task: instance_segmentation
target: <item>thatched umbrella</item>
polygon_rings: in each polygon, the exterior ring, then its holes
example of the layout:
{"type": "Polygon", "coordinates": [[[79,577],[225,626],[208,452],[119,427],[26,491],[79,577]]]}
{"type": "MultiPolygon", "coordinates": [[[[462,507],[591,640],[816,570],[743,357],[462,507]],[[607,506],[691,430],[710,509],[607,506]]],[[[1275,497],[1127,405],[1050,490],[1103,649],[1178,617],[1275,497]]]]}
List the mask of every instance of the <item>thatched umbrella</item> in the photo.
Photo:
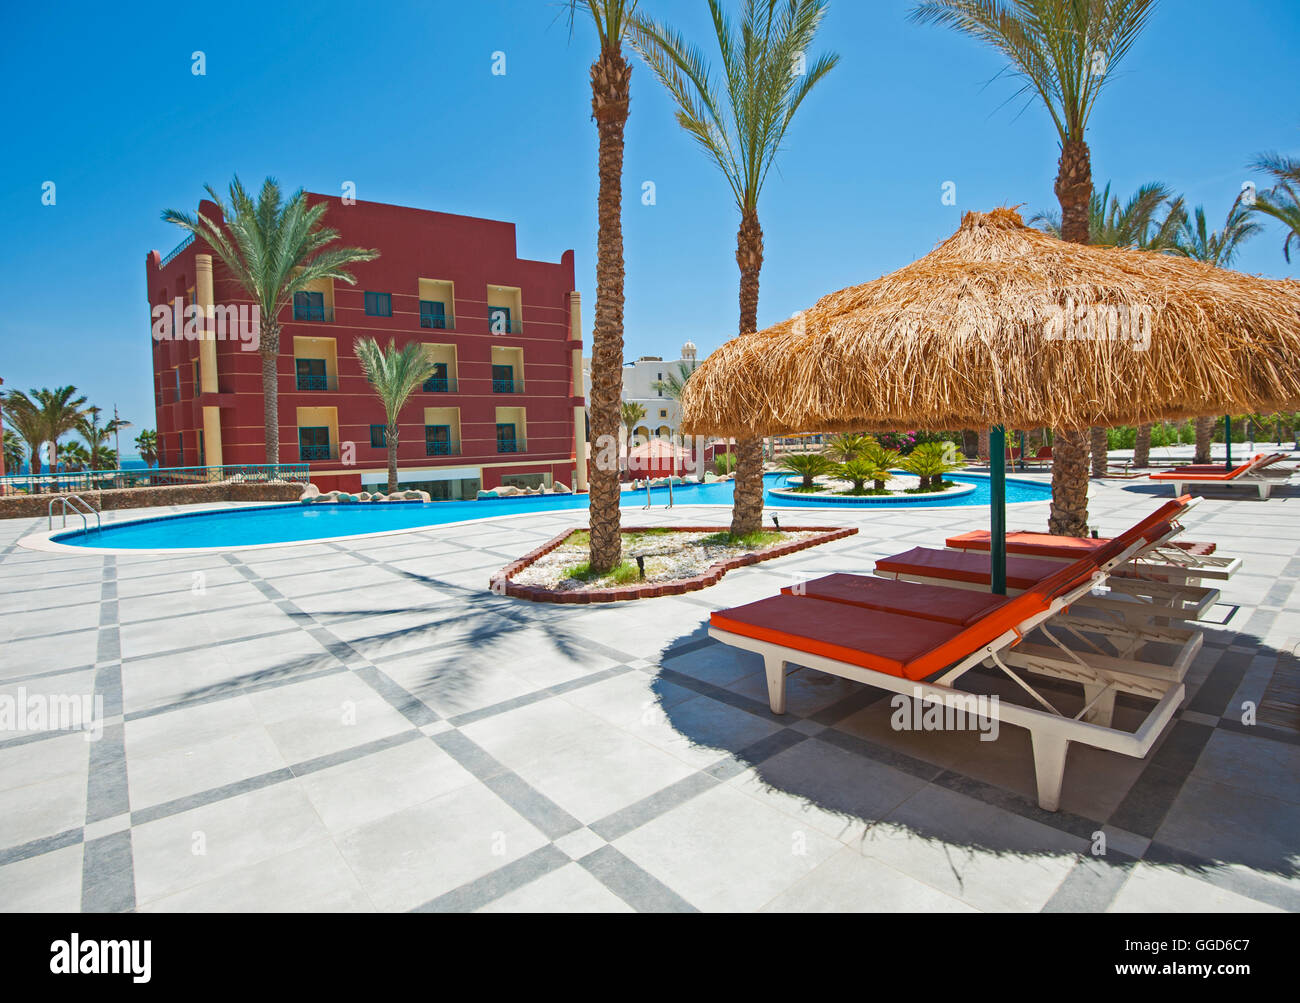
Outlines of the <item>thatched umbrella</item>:
{"type": "Polygon", "coordinates": [[[1300,400],[1300,282],[1266,280],[1163,254],[1072,244],[1025,226],[1016,211],[999,209],[987,214],[966,213],[958,232],[925,257],[887,276],[825,296],[813,308],[771,328],[732,340],[710,355],[688,381],[682,401],[685,433],[743,435],[872,429],[993,427],[1080,430],[1099,425],[1137,424],[1209,414],[1294,408],[1300,400]]]}

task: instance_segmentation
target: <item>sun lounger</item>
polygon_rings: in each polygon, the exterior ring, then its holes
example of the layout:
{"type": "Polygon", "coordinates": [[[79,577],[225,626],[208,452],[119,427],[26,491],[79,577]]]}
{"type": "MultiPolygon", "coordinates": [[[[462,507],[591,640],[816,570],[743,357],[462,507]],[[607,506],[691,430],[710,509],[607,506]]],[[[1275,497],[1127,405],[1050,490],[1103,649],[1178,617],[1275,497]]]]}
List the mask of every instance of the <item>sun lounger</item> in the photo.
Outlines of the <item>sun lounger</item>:
{"type": "Polygon", "coordinates": [[[1076,742],[1144,758],[1184,698],[1183,677],[1201,642],[1200,632],[1171,629],[1153,640],[1159,644],[1182,642],[1175,657],[1166,663],[1141,659],[1128,633],[1117,653],[1076,652],[1052,628],[1082,633],[1067,617],[1070,606],[1107,579],[1108,571],[1132,558],[1147,542],[1140,539],[1087,555],[1030,582],[1019,596],[1003,597],[945,586],[923,585],[842,574],[795,586],[772,598],[712,614],[709,635],[724,643],[757,653],[764,658],[771,710],[784,713],[786,665],[793,663],[938,704],[970,701],[971,694],[955,689],[954,683],[977,665],[994,665],[1026,691],[1036,707],[999,700],[985,705],[996,719],[1031,731],[1039,805],[1045,810],[1057,810],[1069,742],[1076,742]],[[1016,671],[1017,667],[1083,684],[1084,707],[1074,715],[1063,713],[1016,671]],[[1134,693],[1156,701],[1137,730],[1129,732],[1110,727],[1117,692],[1134,693]],[[1035,631],[1045,643],[1021,644],[1023,638],[1035,631]]]}
{"type": "Polygon", "coordinates": [[[1257,488],[1261,500],[1267,500],[1274,486],[1289,481],[1293,471],[1265,471],[1282,459],[1286,458],[1286,454],[1259,454],[1250,461],[1231,470],[1198,465],[1154,473],[1148,476],[1154,481],[1173,483],[1176,495],[1181,495],[1192,485],[1214,486],[1229,488],[1252,487],[1257,488]]]}

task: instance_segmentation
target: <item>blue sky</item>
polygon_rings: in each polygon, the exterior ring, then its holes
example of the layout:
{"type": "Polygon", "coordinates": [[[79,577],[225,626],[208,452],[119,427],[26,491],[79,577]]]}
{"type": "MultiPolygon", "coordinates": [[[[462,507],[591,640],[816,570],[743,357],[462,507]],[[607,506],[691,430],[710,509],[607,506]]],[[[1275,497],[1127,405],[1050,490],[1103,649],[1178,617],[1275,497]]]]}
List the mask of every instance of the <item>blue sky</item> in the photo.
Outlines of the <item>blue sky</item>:
{"type": "MultiPolygon", "coordinates": [[[[0,161],[0,201],[6,234],[0,264],[0,374],[7,388],[72,384],[142,427],[153,426],[144,259],[149,249],[171,250],[182,234],[158,219],[163,207],[194,208],[206,182],[223,189],[235,171],[250,185],[271,173],[286,187],[333,193],[354,180],[359,198],[514,221],[522,256],[551,261],[574,248],[588,334],[594,309],[596,145],[587,73],[596,48],[592,30],[580,22],[572,38],[551,0],[349,3],[317,0],[303,5],[232,2],[216,8],[154,3],[19,5],[8,13],[0,47],[9,98],[3,111],[6,154],[0,161]],[[57,205],[40,204],[44,181],[57,184],[57,205]],[[207,75],[190,73],[194,50],[206,53],[207,75]],[[496,51],[506,53],[506,75],[490,72],[496,51]]],[[[877,277],[921,256],[956,228],[962,211],[1005,205],[1052,208],[1058,140],[1044,111],[1014,96],[996,55],[962,36],[907,22],[910,0],[832,0],[821,44],[841,53],[841,62],[802,108],[759,205],[767,240],[759,324],[776,322],[833,290],[877,277]],[[940,201],[945,181],[957,184],[957,206],[940,201]]],[[[1300,24],[1297,0],[1163,0],[1146,33],[1109,82],[1089,130],[1095,178],[1125,195],[1145,181],[1163,180],[1220,223],[1244,180],[1264,181],[1244,167],[1260,151],[1300,152],[1300,108],[1293,69],[1300,24]]],[[[689,338],[706,353],[736,332],[738,278],[733,252],[738,216],[723,180],[674,123],[668,98],[640,63],[635,68],[626,160],[627,356],[674,353],[689,338]],[[641,204],[644,181],[656,185],[657,205],[641,204]]],[[[1300,262],[1285,264],[1280,229],[1272,224],[1239,258],[1237,268],[1274,277],[1300,277],[1300,262]]],[[[712,50],[705,0],[642,0],[643,6],[712,50]]]]}

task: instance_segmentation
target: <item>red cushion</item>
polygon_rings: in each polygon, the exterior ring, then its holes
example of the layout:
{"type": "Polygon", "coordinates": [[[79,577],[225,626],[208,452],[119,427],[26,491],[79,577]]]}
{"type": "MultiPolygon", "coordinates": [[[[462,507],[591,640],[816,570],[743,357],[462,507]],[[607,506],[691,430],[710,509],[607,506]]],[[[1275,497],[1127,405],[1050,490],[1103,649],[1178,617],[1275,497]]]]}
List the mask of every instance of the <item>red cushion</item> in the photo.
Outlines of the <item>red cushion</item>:
{"type": "Polygon", "coordinates": [[[784,587],[781,593],[836,602],[960,626],[967,626],[994,609],[1007,603],[1008,598],[972,590],[906,582],[871,576],[844,574],[834,574],[796,587],[784,587]]]}
{"type": "MultiPolygon", "coordinates": [[[[990,583],[991,575],[990,558],[987,554],[958,552],[918,547],[903,553],[876,561],[876,571],[891,574],[904,574],[986,585],[990,583]]],[[[1007,585],[1018,590],[1029,589],[1058,569],[1058,565],[1047,561],[1021,557],[1007,557],[1007,585]]]]}

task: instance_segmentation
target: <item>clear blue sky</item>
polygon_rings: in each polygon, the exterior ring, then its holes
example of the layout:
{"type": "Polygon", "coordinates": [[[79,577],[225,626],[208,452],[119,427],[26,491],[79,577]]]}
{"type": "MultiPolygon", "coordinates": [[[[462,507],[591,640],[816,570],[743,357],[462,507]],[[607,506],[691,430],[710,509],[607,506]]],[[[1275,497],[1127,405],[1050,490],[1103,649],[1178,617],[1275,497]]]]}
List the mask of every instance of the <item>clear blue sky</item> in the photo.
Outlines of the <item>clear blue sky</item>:
{"type": "MultiPolygon", "coordinates": [[[[549,261],[574,248],[588,334],[594,308],[596,133],[589,116],[588,67],[596,52],[593,31],[581,22],[572,39],[550,0],[279,4],[236,1],[218,7],[147,3],[15,5],[0,36],[0,64],[7,79],[0,189],[5,236],[0,271],[0,373],[9,388],[71,384],[145,428],[153,425],[144,257],[153,247],[165,254],[183,234],[158,219],[162,207],[194,208],[206,182],[223,189],[235,171],[251,186],[270,173],[286,187],[333,193],[351,179],[360,198],[517,222],[520,255],[549,261]],[[206,52],[207,76],[191,75],[192,51],[206,52]],[[41,185],[57,183],[57,205],[41,205],[41,185]],[[491,75],[492,55],[506,52],[507,75],[491,75]]],[[[1052,208],[1058,141],[1043,110],[1016,100],[995,54],[960,35],[907,22],[910,0],[832,0],[821,40],[843,58],[802,109],[759,206],[767,237],[759,323],[774,323],[833,290],[877,277],[923,255],[957,226],[962,211],[1005,205],[1052,208]],[[940,204],[944,181],[957,183],[957,207],[940,204]]],[[[1147,32],[1110,82],[1090,126],[1095,178],[1125,195],[1147,180],[1162,180],[1221,222],[1258,151],[1300,152],[1300,113],[1294,69],[1300,25],[1298,0],[1162,0],[1147,32]]],[[[669,101],[644,65],[635,65],[626,163],[627,355],[670,355],[688,338],[707,353],[737,328],[736,211],[720,176],[675,125],[669,101]],[[641,185],[657,185],[657,205],[641,205],[641,185]]],[[[1242,271],[1300,278],[1300,266],[1284,263],[1280,228],[1272,225],[1237,261],[1242,271]]],[[[705,44],[710,40],[705,0],[642,0],[643,6],[705,44]]]]}

